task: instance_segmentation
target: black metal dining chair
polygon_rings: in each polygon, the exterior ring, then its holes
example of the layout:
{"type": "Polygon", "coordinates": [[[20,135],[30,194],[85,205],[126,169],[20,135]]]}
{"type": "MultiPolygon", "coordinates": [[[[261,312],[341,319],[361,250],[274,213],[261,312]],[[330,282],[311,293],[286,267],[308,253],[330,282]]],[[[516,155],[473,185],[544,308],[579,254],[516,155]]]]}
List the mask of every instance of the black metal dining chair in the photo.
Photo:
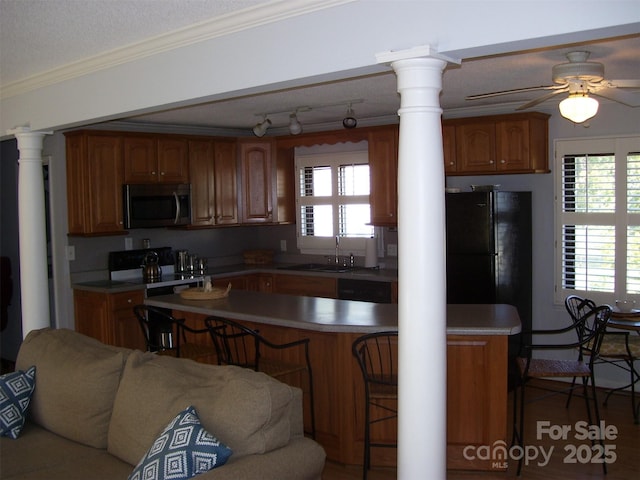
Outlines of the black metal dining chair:
{"type": "MultiPolygon", "coordinates": [[[[631,391],[631,404],[634,423],[640,423],[639,412],[640,406],[636,405],[635,385],[640,379],[640,374],[635,367],[636,360],[640,359],[640,336],[634,335],[629,331],[607,329],[603,336],[599,351],[593,363],[608,363],[629,373],[629,383],[619,387],[609,389],[603,403],[605,407],[611,395],[616,392],[628,389],[631,391]]],[[[577,328],[578,339],[584,335],[584,328],[581,329],[579,319],[589,311],[596,308],[595,302],[572,294],[565,299],[565,306],[577,328]]],[[[579,346],[579,359],[592,354],[591,347],[589,344],[579,346]]],[[[567,407],[571,399],[571,391],[567,400],[567,407]]],[[[612,317],[618,314],[612,311],[612,317]]],[[[572,385],[576,384],[574,377],[572,385]]]]}
{"type": "MultiPolygon", "coordinates": [[[[600,306],[586,312],[578,321],[571,325],[562,329],[540,330],[531,331],[533,338],[550,337],[566,334],[574,329],[584,332],[576,341],[556,343],[541,343],[525,345],[516,360],[521,375],[519,387],[514,388],[513,419],[513,431],[512,444],[518,444],[520,448],[524,448],[525,391],[527,382],[534,378],[581,378],[584,398],[586,405],[589,424],[593,424],[593,417],[591,407],[592,400],[596,424],[600,425],[600,415],[598,406],[594,368],[611,313],[611,308],[607,306],[600,306]],[[583,358],[576,360],[559,360],[533,357],[533,352],[545,350],[570,350],[577,349],[588,349],[589,353],[587,361],[583,358]]],[[[520,456],[517,469],[517,476],[521,474],[523,460],[520,456]]],[[[603,462],[603,472],[607,474],[607,464],[603,462]]],[[[571,385],[570,392],[574,389],[575,385],[571,385]]],[[[599,439],[600,444],[604,443],[599,439]]]]}
{"type": "Polygon", "coordinates": [[[194,329],[185,324],[184,319],[175,318],[166,310],[142,304],[134,306],[133,310],[141,328],[146,342],[147,351],[154,352],[160,355],[166,355],[190,359],[207,363],[215,363],[217,355],[217,349],[206,342],[198,343],[187,340],[187,332],[197,335],[208,335],[208,329],[194,329]]]}
{"type": "Polygon", "coordinates": [[[397,345],[399,335],[395,330],[364,335],[356,339],[352,345],[352,351],[357,360],[363,376],[365,391],[365,421],[364,446],[363,479],[366,480],[368,472],[371,466],[371,447],[397,448],[397,442],[371,441],[371,425],[397,418],[398,380],[397,345]]]}
{"type": "Polygon", "coordinates": [[[218,363],[222,365],[235,365],[261,372],[278,379],[286,383],[290,383],[295,375],[306,372],[308,381],[308,392],[311,427],[310,436],[314,439],[316,434],[313,376],[309,352],[309,339],[305,338],[291,342],[279,344],[273,343],[262,336],[259,332],[232,320],[212,316],[205,319],[205,324],[210,334],[218,353],[218,363]],[[273,355],[274,351],[297,349],[301,349],[301,354],[288,355],[287,360],[282,360],[273,355]],[[271,354],[264,355],[266,351],[271,351],[271,354]]]}

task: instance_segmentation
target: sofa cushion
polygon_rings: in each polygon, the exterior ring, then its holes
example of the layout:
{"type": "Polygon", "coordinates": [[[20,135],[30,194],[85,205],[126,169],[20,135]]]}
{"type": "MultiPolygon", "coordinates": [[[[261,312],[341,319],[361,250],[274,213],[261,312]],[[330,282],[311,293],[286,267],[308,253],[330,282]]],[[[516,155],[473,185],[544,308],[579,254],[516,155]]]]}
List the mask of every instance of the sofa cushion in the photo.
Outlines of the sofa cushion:
{"type": "Polygon", "coordinates": [[[194,408],[190,406],[175,417],[158,437],[131,474],[128,480],[158,480],[162,479],[185,480],[214,468],[225,464],[232,452],[229,448],[204,429],[194,408]]]}
{"type": "Polygon", "coordinates": [[[97,448],[106,448],[108,429],[113,404],[124,362],[126,350],[105,345],[96,340],[73,331],[62,329],[43,329],[30,332],[22,343],[16,362],[16,368],[21,369],[25,366],[36,365],[37,380],[30,410],[30,418],[37,424],[63,437],[97,448]]]}
{"type": "Polygon", "coordinates": [[[263,453],[287,444],[290,437],[290,414],[293,395],[290,387],[264,374],[237,367],[228,366],[206,365],[189,360],[163,356],[154,356],[151,360],[141,352],[133,352],[128,359],[116,398],[108,438],[108,448],[109,452],[134,466],[176,413],[191,405],[196,408],[203,426],[233,450],[235,457],[256,453],[263,453]]]}
{"type": "Polygon", "coordinates": [[[108,453],[106,449],[93,448],[57,435],[27,420],[23,430],[18,440],[12,440],[4,437],[0,438],[0,479],[5,480],[78,480],[82,479],[103,480],[126,479],[132,469],[131,465],[116,458],[108,453]]]}
{"type": "Polygon", "coordinates": [[[25,413],[29,405],[35,385],[35,367],[33,366],[26,371],[21,370],[0,376],[0,432],[1,436],[6,436],[13,439],[17,439],[24,425],[25,419],[25,413]]]}

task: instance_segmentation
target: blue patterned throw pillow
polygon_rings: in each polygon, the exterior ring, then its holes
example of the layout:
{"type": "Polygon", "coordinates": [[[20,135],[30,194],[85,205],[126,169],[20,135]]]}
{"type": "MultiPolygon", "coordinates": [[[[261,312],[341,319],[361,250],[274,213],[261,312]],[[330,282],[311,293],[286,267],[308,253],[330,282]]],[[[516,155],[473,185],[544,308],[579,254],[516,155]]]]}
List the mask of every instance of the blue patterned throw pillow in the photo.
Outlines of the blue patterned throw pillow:
{"type": "Polygon", "coordinates": [[[127,480],[162,480],[166,479],[177,480],[189,479],[198,474],[208,471],[225,463],[232,453],[230,449],[202,427],[200,420],[194,407],[190,406],[175,417],[163,431],[135,468],[127,480]]]}
{"type": "Polygon", "coordinates": [[[0,420],[1,436],[6,436],[13,439],[17,439],[25,423],[25,413],[29,405],[31,397],[35,387],[35,366],[31,366],[27,371],[18,371],[0,376],[0,420]]]}

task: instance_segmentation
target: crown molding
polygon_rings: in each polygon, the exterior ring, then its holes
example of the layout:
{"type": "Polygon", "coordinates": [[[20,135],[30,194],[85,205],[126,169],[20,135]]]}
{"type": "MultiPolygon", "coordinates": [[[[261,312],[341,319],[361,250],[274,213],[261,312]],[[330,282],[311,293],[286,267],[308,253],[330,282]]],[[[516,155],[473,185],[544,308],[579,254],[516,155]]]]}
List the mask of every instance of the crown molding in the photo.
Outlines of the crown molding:
{"type": "Polygon", "coordinates": [[[356,1],[357,0],[278,0],[220,16],[132,44],[64,65],[5,85],[0,88],[0,99],[5,99],[58,83],[150,56],[271,23],[356,1]]]}

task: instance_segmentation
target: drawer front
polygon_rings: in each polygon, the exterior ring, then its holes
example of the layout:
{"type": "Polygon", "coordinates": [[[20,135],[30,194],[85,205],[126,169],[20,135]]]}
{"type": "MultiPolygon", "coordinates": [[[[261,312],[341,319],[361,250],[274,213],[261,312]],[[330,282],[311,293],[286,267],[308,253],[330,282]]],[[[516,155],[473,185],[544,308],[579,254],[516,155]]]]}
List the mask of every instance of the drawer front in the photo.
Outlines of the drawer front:
{"type": "Polygon", "coordinates": [[[144,303],[144,296],[143,291],[130,291],[128,292],[123,292],[111,294],[112,310],[126,309],[132,309],[136,305],[144,303]]]}
{"type": "Polygon", "coordinates": [[[322,277],[298,275],[280,274],[274,275],[273,288],[274,293],[280,293],[331,298],[337,298],[337,282],[335,278],[322,277]]]}

